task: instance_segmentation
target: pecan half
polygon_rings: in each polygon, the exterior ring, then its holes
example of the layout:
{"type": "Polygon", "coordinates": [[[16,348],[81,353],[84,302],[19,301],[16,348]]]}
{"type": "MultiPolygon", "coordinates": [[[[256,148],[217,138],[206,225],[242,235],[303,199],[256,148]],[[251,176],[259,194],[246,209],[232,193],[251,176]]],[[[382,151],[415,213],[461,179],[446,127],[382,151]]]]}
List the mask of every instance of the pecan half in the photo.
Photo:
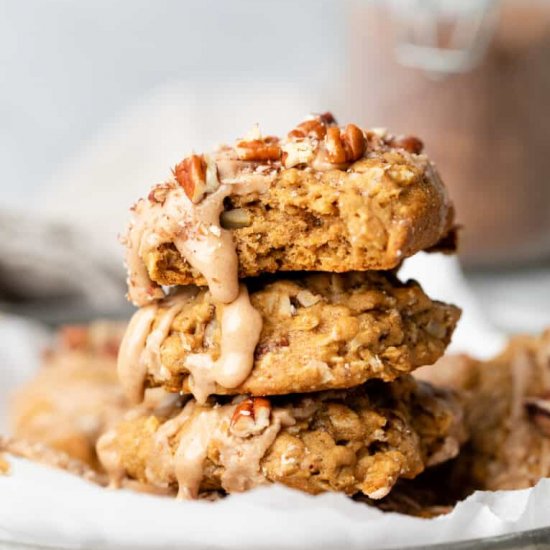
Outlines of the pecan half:
{"type": "Polygon", "coordinates": [[[204,156],[192,155],[186,158],[176,166],[173,172],[176,179],[183,188],[189,199],[194,203],[198,203],[204,196],[206,192],[206,175],[207,165],[204,156]]]}
{"type": "Polygon", "coordinates": [[[424,145],[422,141],[418,137],[412,136],[397,136],[399,137],[394,137],[387,143],[392,147],[401,148],[413,154],[419,154],[423,151],[424,145]]]}
{"type": "Polygon", "coordinates": [[[331,127],[327,129],[327,133],[325,137],[323,154],[326,161],[333,164],[342,164],[356,161],[363,156],[366,146],[365,136],[362,130],[353,124],[348,124],[343,131],[336,127],[331,127]]]}
{"type": "Polygon", "coordinates": [[[176,166],[173,172],[176,180],[183,188],[189,199],[195,204],[201,201],[205,194],[214,192],[220,185],[218,175],[217,164],[213,158],[202,155],[191,155],[176,166]]]}
{"type": "Polygon", "coordinates": [[[281,150],[278,138],[270,136],[264,138],[249,140],[242,140],[236,143],[235,149],[239,160],[264,162],[269,161],[275,161],[280,159],[281,155],[281,150]]]}
{"type": "Polygon", "coordinates": [[[237,405],[230,422],[230,432],[239,437],[247,437],[251,435],[255,435],[260,433],[268,427],[270,422],[271,409],[271,405],[268,399],[260,397],[249,397],[237,405]]]}

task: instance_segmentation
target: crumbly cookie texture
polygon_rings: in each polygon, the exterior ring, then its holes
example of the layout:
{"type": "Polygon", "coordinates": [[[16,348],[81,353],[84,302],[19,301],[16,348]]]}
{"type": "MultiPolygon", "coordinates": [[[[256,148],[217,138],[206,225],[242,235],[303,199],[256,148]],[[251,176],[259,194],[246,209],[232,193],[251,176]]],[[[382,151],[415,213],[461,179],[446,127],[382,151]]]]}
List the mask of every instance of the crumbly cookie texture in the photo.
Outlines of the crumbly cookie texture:
{"type": "Polygon", "coordinates": [[[125,325],[120,323],[98,321],[86,326],[65,326],[60,331],[56,342],[52,348],[46,351],[43,366],[32,379],[18,390],[13,396],[9,414],[14,440],[10,440],[10,451],[35,458],[41,455],[53,456],[55,450],[67,456],[66,463],[74,459],[94,468],[99,467],[95,451],[95,444],[98,437],[110,424],[121,417],[127,406],[123,392],[118,382],[116,370],[116,356],[125,325]]]}
{"type": "MultiPolygon", "coordinates": [[[[372,378],[390,381],[420,366],[433,363],[444,353],[460,315],[459,308],[429,299],[416,282],[401,283],[392,273],[367,272],[342,275],[317,274],[272,282],[249,281],[250,302],[261,317],[262,326],[250,373],[242,383],[231,388],[218,384],[211,387],[211,394],[234,394],[273,395],[353,387],[372,378]]],[[[145,386],[162,386],[172,391],[190,392],[200,386],[200,373],[187,366],[191,362],[198,363],[197,358],[208,357],[215,362],[222,356],[220,319],[226,306],[215,303],[208,291],[202,290],[188,301],[165,329],[165,340],[153,340],[158,350],[146,349],[140,361],[146,368],[145,386]]],[[[150,334],[164,324],[172,311],[170,303],[163,306],[162,302],[150,327],[150,334]]],[[[130,378],[134,377],[136,369],[129,369],[130,378]]]]}
{"type": "Polygon", "coordinates": [[[482,363],[466,356],[445,357],[435,365],[422,369],[418,376],[462,391],[467,425],[471,435],[470,441],[457,460],[454,475],[461,484],[471,489],[494,490],[518,489],[533,486],[541,478],[550,476],[550,329],[538,336],[520,336],[512,338],[506,350],[500,356],[482,363]]]}
{"type": "MultiPolygon", "coordinates": [[[[163,296],[159,285],[214,285],[220,269],[205,259],[213,246],[228,257],[237,254],[225,266],[225,275],[235,279],[282,271],[314,271],[337,272],[393,269],[404,259],[419,251],[433,247],[443,239],[447,250],[452,242],[454,212],[445,188],[431,162],[422,152],[422,144],[417,138],[397,138],[383,132],[360,129],[355,124],[339,129],[331,118],[321,114],[300,125],[285,138],[263,137],[259,134],[222,148],[209,155],[193,155],[176,166],[171,180],[158,185],[133,207],[133,220],[124,241],[128,247],[129,297],[137,305],[143,305],[163,296]]],[[[235,298],[235,289],[227,289],[219,298],[226,303],[235,298]]]]}
{"type": "Polygon", "coordinates": [[[202,491],[223,490],[230,493],[242,491],[264,483],[277,482],[314,494],[326,491],[337,491],[349,494],[363,493],[374,499],[385,497],[399,478],[413,478],[427,467],[441,463],[455,456],[464,437],[460,408],[450,395],[406,376],[393,383],[386,384],[374,381],[352,390],[270,398],[234,398],[230,401],[212,401],[200,407],[192,399],[182,408],[179,403],[161,414],[147,413],[141,407],[100,440],[98,446],[100,457],[106,456],[104,465],[115,485],[129,477],[145,484],[171,489],[181,497],[197,497],[202,491]]]}

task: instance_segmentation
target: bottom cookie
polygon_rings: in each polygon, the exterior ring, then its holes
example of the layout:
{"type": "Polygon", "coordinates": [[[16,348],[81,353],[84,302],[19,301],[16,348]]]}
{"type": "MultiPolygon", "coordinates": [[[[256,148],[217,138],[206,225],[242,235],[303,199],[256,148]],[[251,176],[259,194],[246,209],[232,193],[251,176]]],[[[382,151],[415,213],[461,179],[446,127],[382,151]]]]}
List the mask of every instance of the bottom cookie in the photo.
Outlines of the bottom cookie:
{"type": "Polygon", "coordinates": [[[351,390],[332,391],[313,394],[266,398],[250,397],[219,398],[201,406],[193,399],[183,400],[163,392],[153,411],[147,403],[127,413],[126,418],[99,439],[97,449],[100,460],[115,486],[123,484],[128,478],[176,494],[181,498],[195,498],[208,491],[240,492],[265,483],[276,482],[314,494],[326,491],[338,491],[349,495],[361,493],[373,499],[384,498],[399,478],[414,478],[427,467],[446,461],[456,455],[464,438],[460,408],[451,395],[406,376],[392,383],[372,381],[351,390]]]}

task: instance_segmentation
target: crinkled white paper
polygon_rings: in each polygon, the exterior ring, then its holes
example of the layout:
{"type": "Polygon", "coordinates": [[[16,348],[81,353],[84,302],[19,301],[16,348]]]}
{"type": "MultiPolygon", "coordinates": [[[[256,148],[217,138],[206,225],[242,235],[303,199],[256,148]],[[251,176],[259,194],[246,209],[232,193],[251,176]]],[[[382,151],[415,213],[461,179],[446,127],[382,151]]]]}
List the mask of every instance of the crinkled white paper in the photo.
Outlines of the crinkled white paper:
{"type": "MultiPolygon", "coordinates": [[[[423,547],[432,544],[490,537],[550,526],[550,479],[541,481],[534,489],[511,492],[477,493],[459,505],[449,515],[430,520],[414,518],[380,511],[337,494],[326,494],[314,497],[279,486],[263,487],[245,494],[234,495],[217,502],[186,502],[127,491],[113,491],[101,488],[69,474],[23,460],[11,458],[12,470],[10,476],[0,476],[0,544],[9,542],[35,544],[58,548],[142,548],[177,547],[191,550],[197,548],[257,549],[270,548],[347,548],[397,548],[407,546],[423,547]]],[[[465,351],[491,347],[492,354],[502,341],[502,336],[488,329],[460,280],[455,264],[446,260],[430,260],[436,268],[425,269],[417,263],[421,281],[437,297],[471,305],[463,320],[464,327],[455,340],[454,349],[465,351]],[[448,288],[436,281],[449,280],[454,287],[448,288]],[[434,274],[434,281],[425,281],[428,273],[434,274]]],[[[35,367],[38,338],[35,329],[20,321],[0,317],[0,404],[5,405],[7,396],[23,372],[35,367]]]]}
{"type": "Polygon", "coordinates": [[[98,487],[76,477],[19,459],[12,460],[13,470],[11,476],[0,479],[0,540],[50,545],[55,547],[114,548],[143,548],[176,547],[189,549],[208,548],[242,549],[247,548],[316,548],[395,548],[412,545],[417,546],[501,535],[550,525],[550,480],[542,480],[535,489],[512,492],[478,493],[456,507],[451,514],[431,520],[418,519],[391,513],[385,513],[337,494],[326,494],[314,497],[279,486],[266,487],[215,502],[185,502],[126,491],[112,491],[98,487]]]}

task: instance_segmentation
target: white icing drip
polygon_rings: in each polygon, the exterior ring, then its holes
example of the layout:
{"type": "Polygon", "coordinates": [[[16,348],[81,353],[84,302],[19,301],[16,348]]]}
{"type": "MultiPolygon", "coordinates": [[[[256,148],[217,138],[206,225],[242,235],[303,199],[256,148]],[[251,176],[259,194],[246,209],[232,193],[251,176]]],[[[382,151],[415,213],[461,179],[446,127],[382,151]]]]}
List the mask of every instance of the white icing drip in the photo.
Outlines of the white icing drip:
{"type": "Polygon", "coordinates": [[[169,297],[161,303],[162,309],[159,310],[156,325],[147,338],[141,359],[146,368],[147,372],[151,374],[157,379],[161,380],[163,378],[160,354],[160,350],[163,343],[169,334],[171,326],[175,318],[181,311],[185,305],[196,295],[198,290],[193,287],[188,287],[169,297]]]}
{"type": "MultiPolygon", "coordinates": [[[[243,436],[232,433],[230,425],[240,398],[235,398],[232,403],[223,406],[201,407],[192,399],[174,416],[161,425],[153,436],[153,446],[146,463],[145,476],[147,482],[156,488],[168,489],[173,480],[178,484],[178,499],[197,499],[205,473],[204,468],[209,449],[216,449],[219,465],[223,467],[220,484],[227,492],[238,492],[250,489],[267,481],[261,469],[261,461],[283,427],[295,424],[295,416],[304,416],[302,409],[284,408],[272,410],[268,424],[259,432],[243,436]],[[174,440],[178,438],[177,445],[174,450],[174,440]]],[[[98,456],[110,479],[111,487],[121,487],[125,481],[126,472],[117,445],[117,431],[109,430],[99,440],[97,446],[98,456]]],[[[129,414],[127,419],[136,418],[129,414]]],[[[143,411],[145,415],[152,411],[143,411]]]]}
{"type": "Polygon", "coordinates": [[[230,195],[239,195],[264,192],[273,180],[273,175],[255,174],[242,174],[230,183],[222,183],[217,190],[209,194],[198,204],[193,204],[179,185],[173,182],[165,185],[159,190],[160,200],[141,199],[134,207],[134,216],[124,240],[127,246],[126,264],[128,269],[129,298],[136,306],[143,306],[163,297],[162,288],[151,280],[143,259],[149,253],[163,243],[173,243],[179,252],[189,264],[203,275],[215,300],[222,303],[231,303],[238,295],[238,262],[231,232],[222,228],[219,220],[225,198],[230,195]]]}
{"type": "Polygon", "coordinates": [[[128,288],[128,299],[136,305],[142,306],[163,298],[164,293],[161,287],[150,279],[147,269],[140,255],[141,244],[145,230],[147,218],[138,215],[145,210],[144,201],[140,201],[135,205],[136,216],[129,225],[127,237],[123,240],[127,247],[126,252],[125,261],[128,272],[127,280],[128,288]]]}
{"type": "Polygon", "coordinates": [[[198,292],[195,287],[185,288],[170,296],[160,303],[146,306],[138,310],[132,318],[128,326],[120,347],[117,366],[119,379],[129,400],[134,403],[140,402],[143,398],[145,376],[148,372],[157,375],[161,372],[160,349],[170,330],[171,325],[176,315],[181,311],[184,306],[198,292]],[[155,327],[151,330],[154,321],[158,314],[159,317],[155,327]]]}
{"type": "MultiPolygon", "coordinates": [[[[230,304],[222,306],[220,356],[215,361],[209,353],[191,354],[187,359],[186,366],[191,374],[191,386],[192,392],[200,403],[204,403],[209,395],[215,391],[216,384],[229,388],[233,388],[241,384],[249,375],[253,367],[254,351],[260,336],[262,325],[261,315],[252,307],[246,287],[241,285],[237,299],[230,304]]],[[[150,373],[157,379],[163,379],[163,372],[160,355],[161,346],[168,335],[174,319],[184,306],[197,292],[197,288],[186,288],[162,302],[143,307],[135,313],[130,322],[120,348],[118,360],[118,372],[120,381],[128,398],[136,404],[143,398],[145,376],[150,373]],[[152,329],[156,317],[157,321],[152,329]]]]}
{"type": "MultiPolygon", "coordinates": [[[[222,313],[222,341],[220,358],[215,362],[206,354],[192,356],[190,363],[192,376],[196,389],[195,394],[202,403],[214,389],[216,382],[226,387],[237,387],[249,374],[253,365],[253,354],[261,329],[261,317],[251,306],[246,288],[239,289],[237,256],[231,232],[221,227],[220,220],[224,199],[231,194],[263,193],[272,181],[274,175],[252,174],[243,175],[232,183],[222,183],[217,190],[209,194],[197,205],[193,204],[179,185],[171,183],[153,190],[152,199],[138,201],[134,208],[135,216],[126,236],[129,297],[137,306],[146,306],[133,317],[124,340],[119,357],[119,377],[130,399],[138,402],[143,396],[143,385],[147,370],[161,381],[164,375],[160,358],[160,346],[168,334],[172,323],[184,302],[171,303],[161,317],[152,333],[148,335],[156,312],[155,305],[146,305],[163,297],[164,293],[159,285],[151,281],[143,257],[163,243],[171,242],[192,267],[201,273],[207,281],[214,302],[228,304],[222,313]]],[[[213,172],[209,161],[208,172],[211,181],[213,172]]]]}
{"type": "Polygon", "coordinates": [[[218,217],[223,209],[223,200],[233,191],[230,185],[221,185],[215,192],[208,195],[196,206],[191,202],[182,188],[174,184],[164,190],[164,199],[162,203],[149,200],[140,200],[135,206],[135,222],[130,225],[128,239],[127,263],[129,271],[129,297],[135,305],[141,306],[159,298],[158,292],[151,294],[151,287],[158,291],[158,286],[151,281],[143,262],[145,256],[163,243],[172,242],[183,257],[204,276],[215,299],[223,303],[231,302],[238,293],[237,269],[238,265],[236,253],[230,232],[221,228],[218,217]]]}
{"type": "Polygon", "coordinates": [[[114,488],[118,488],[122,485],[126,472],[122,462],[120,454],[117,448],[117,433],[115,428],[104,433],[98,440],[96,444],[96,450],[98,458],[109,478],[109,487],[114,488]]]}
{"type": "Polygon", "coordinates": [[[166,486],[172,474],[174,467],[172,452],[170,446],[170,440],[181,430],[192,414],[195,409],[196,403],[194,400],[190,400],[183,408],[179,414],[167,421],[159,428],[154,437],[154,451],[151,456],[151,462],[146,466],[145,474],[148,480],[156,486],[166,486]]]}
{"type": "MultiPolygon", "coordinates": [[[[206,279],[214,300],[224,303],[230,303],[235,299],[238,293],[238,261],[231,232],[220,227],[219,217],[223,209],[223,201],[231,192],[231,187],[227,185],[221,185],[218,190],[207,196],[191,210],[187,209],[186,213],[191,227],[185,232],[179,232],[173,237],[173,242],[180,254],[188,261],[190,265],[202,274],[206,279]]],[[[192,203],[187,199],[188,205],[192,203]]]]}
{"type": "Polygon", "coordinates": [[[229,492],[243,491],[266,482],[266,478],[261,471],[260,462],[284,425],[294,424],[293,416],[286,410],[274,411],[269,425],[262,433],[245,438],[232,435],[229,429],[231,419],[236,405],[228,405],[220,407],[199,410],[186,424],[173,459],[173,467],[178,486],[178,498],[182,499],[197,498],[204,473],[204,462],[208,454],[209,447],[214,444],[219,450],[219,460],[224,469],[221,479],[222,487],[229,492]]]}
{"type": "Polygon", "coordinates": [[[255,310],[250,301],[247,289],[244,285],[240,285],[239,295],[235,301],[228,305],[223,306],[221,321],[221,333],[220,356],[215,361],[209,353],[192,354],[188,356],[185,366],[191,372],[190,386],[193,394],[199,403],[204,403],[209,395],[215,392],[215,385],[218,384],[226,388],[233,388],[238,386],[246,380],[252,370],[254,358],[254,351],[259,339],[262,327],[262,319],[260,314],[255,310]]]}
{"type": "Polygon", "coordinates": [[[178,484],[178,499],[192,499],[197,498],[203,476],[203,470],[204,462],[207,456],[209,443],[217,434],[221,414],[225,407],[201,410],[185,427],[173,460],[174,473],[178,484]]]}
{"type": "Polygon", "coordinates": [[[144,382],[146,374],[147,365],[143,362],[143,353],[150,330],[158,309],[157,304],[151,304],[140,309],[134,314],[129,324],[120,346],[117,365],[118,376],[122,386],[129,400],[134,403],[140,402],[143,397],[144,382]]]}
{"type": "Polygon", "coordinates": [[[258,173],[252,173],[242,177],[242,175],[235,179],[231,183],[233,195],[242,195],[255,193],[260,194],[265,193],[268,189],[273,180],[274,176],[273,173],[266,174],[258,173]]]}
{"type": "Polygon", "coordinates": [[[283,425],[292,425],[295,421],[287,410],[273,411],[271,423],[261,434],[237,442],[235,436],[230,435],[228,431],[223,431],[221,435],[220,462],[224,465],[225,469],[221,477],[222,487],[229,492],[243,492],[266,482],[266,478],[261,470],[260,463],[262,459],[275,440],[283,425]]]}

